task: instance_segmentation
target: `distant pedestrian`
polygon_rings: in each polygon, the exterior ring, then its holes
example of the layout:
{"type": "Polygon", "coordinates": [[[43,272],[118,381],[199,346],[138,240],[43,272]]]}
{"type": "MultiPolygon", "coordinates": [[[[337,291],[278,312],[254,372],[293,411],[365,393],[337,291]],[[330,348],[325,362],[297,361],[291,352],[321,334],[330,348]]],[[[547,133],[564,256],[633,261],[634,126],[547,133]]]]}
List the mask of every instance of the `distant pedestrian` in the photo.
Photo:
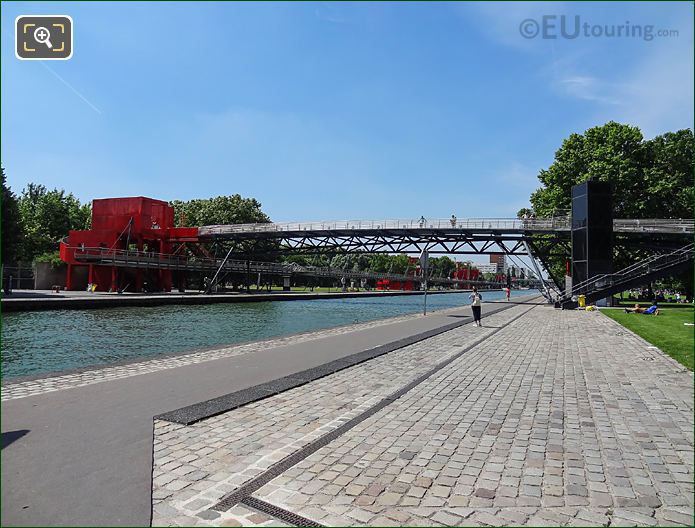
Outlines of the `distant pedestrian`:
{"type": "Polygon", "coordinates": [[[481,305],[482,295],[478,292],[477,287],[474,286],[469,298],[470,301],[474,319],[475,326],[481,327],[481,305]]]}
{"type": "Polygon", "coordinates": [[[455,215],[453,213],[451,216],[450,222],[452,227],[456,227],[457,221],[457,219],[455,215]]]}
{"type": "Polygon", "coordinates": [[[424,216],[421,216],[420,221],[419,219],[419,224],[420,228],[424,228],[426,223],[426,220],[424,216]]]}
{"type": "Polygon", "coordinates": [[[508,301],[510,301],[510,287],[506,286],[508,287],[505,287],[505,292],[507,302],[508,301]]]}

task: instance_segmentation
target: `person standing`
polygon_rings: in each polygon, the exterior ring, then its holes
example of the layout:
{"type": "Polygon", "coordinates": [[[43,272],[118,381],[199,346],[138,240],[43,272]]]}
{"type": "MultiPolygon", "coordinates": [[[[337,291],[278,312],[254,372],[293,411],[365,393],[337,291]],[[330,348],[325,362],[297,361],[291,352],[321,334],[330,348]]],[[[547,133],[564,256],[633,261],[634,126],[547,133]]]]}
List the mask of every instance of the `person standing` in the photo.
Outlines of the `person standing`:
{"type": "Polygon", "coordinates": [[[474,319],[475,326],[481,327],[481,305],[482,295],[478,292],[477,287],[474,286],[469,298],[470,301],[474,319]]]}
{"type": "Polygon", "coordinates": [[[505,290],[506,300],[509,301],[510,301],[510,288],[508,285],[506,288],[505,286],[505,290]]]}

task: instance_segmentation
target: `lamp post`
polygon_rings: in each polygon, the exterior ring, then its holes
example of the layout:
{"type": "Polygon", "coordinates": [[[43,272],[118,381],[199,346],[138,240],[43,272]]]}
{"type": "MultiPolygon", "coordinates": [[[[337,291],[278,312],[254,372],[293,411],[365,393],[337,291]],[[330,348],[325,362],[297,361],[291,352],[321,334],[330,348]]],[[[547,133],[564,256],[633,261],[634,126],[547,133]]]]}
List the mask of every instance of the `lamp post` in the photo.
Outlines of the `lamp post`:
{"type": "Polygon", "coordinates": [[[424,296],[423,315],[426,315],[427,303],[427,289],[428,267],[428,253],[427,249],[423,249],[420,256],[420,267],[423,275],[424,281],[424,296]]]}

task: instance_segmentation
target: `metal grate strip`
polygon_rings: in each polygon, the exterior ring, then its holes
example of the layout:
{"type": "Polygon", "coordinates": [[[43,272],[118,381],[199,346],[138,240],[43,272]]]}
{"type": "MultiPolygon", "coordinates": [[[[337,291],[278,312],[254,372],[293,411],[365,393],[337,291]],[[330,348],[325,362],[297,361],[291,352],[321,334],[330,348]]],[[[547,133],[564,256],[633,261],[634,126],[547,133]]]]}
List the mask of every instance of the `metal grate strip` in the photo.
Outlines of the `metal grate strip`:
{"type": "Polygon", "coordinates": [[[251,496],[250,496],[241,501],[241,504],[265,514],[269,515],[298,527],[324,527],[321,524],[307,518],[284,509],[251,496]]]}
{"type": "MultiPolygon", "coordinates": [[[[253,493],[292,467],[311,455],[360,423],[367,419],[405,394],[443,368],[450,364],[461,356],[504,328],[500,327],[494,329],[491,333],[476,340],[449,358],[439,363],[434,367],[406,385],[378,402],[357,416],[351,419],[332,431],[329,432],[276,463],[265,471],[219,501],[212,509],[218,511],[226,511],[248,497],[253,493]]],[[[530,311],[533,306],[510,320],[509,325],[530,311]]]]}

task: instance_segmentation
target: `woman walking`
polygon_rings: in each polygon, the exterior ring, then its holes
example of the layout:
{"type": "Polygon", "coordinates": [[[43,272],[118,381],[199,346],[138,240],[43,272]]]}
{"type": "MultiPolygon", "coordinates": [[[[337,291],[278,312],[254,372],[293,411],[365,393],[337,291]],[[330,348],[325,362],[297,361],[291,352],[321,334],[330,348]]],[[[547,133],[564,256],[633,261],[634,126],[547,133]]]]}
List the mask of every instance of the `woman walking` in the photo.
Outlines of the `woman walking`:
{"type": "Polygon", "coordinates": [[[474,322],[476,326],[481,327],[481,305],[482,295],[478,292],[477,287],[473,286],[473,290],[469,296],[469,300],[471,301],[471,306],[474,318],[474,322]]]}

